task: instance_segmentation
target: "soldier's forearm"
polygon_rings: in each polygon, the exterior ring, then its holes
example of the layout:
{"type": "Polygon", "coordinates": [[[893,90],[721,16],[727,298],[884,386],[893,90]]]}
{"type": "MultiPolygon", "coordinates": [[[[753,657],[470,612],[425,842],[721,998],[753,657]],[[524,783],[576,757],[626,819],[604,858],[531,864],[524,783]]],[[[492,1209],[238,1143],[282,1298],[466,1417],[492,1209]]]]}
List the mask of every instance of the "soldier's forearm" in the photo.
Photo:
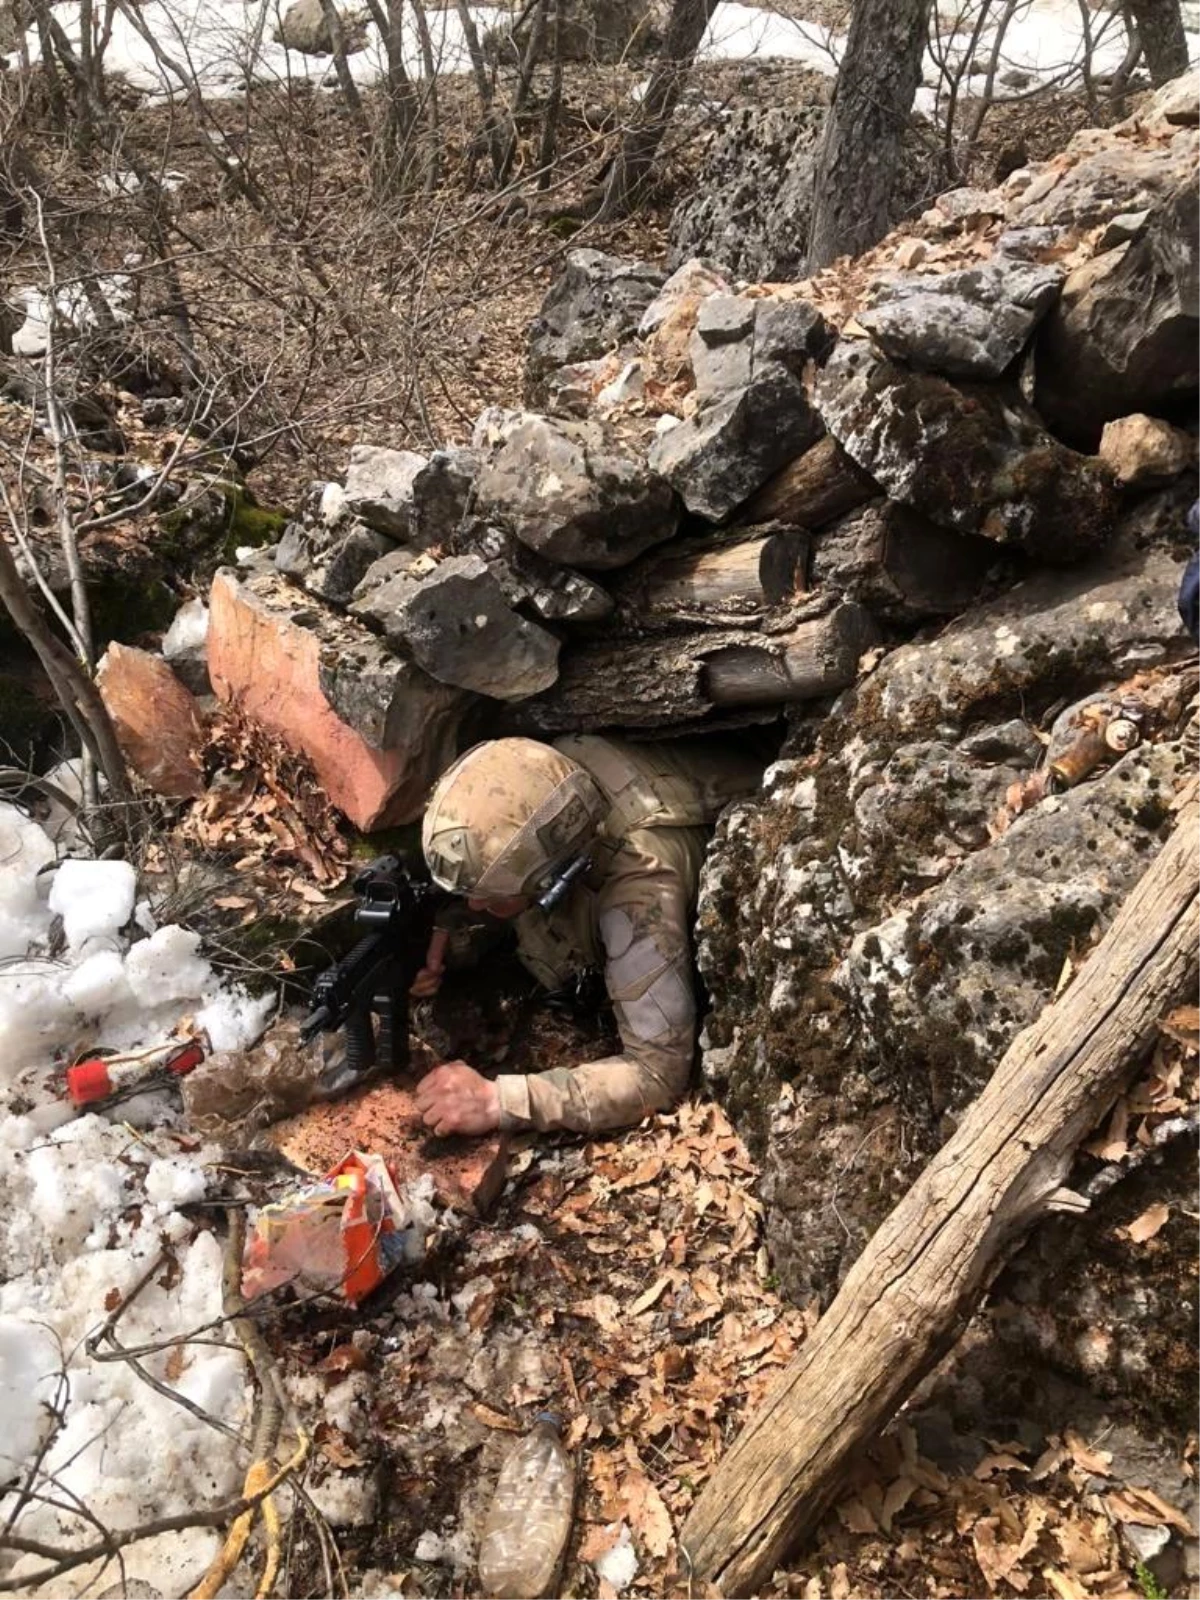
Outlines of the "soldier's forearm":
{"type": "Polygon", "coordinates": [[[559,1069],[532,1075],[502,1075],[496,1080],[500,1098],[502,1129],[507,1131],[563,1129],[587,1134],[633,1125],[654,1111],[671,1108],[686,1090],[691,1064],[690,1054],[664,1054],[664,1058],[653,1063],[621,1055],[590,1062],[573,1069],[559,1069]]]}

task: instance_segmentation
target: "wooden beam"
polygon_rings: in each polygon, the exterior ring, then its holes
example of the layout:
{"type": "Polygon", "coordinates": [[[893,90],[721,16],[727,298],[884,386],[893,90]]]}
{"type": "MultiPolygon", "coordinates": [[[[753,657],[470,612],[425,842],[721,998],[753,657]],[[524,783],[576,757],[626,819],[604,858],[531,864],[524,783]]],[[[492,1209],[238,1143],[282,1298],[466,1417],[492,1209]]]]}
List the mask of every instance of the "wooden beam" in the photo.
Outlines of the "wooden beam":
{"type": "Polygon", "coordinates": [[[774,606],[786,604],[805,592],[810,542],[808,535],[797,528],[760,528],[750,537],[734,543],[697,542],[645,557],[615,586],[619,599],[638,619],[684,618],[719,623],[724,619],[758,617],[774,606]]]}
{"type": "Polygon", "coordinates": [[[852,460],[832,436],[827,435],[790,463],[756,493],[738,514],[738,523],[748,526],[772,521],[812,529],[821,527],[883,493],[876,481],[852,460]]]}
{"type": "Polygon", "coordinates": [[[1177,827],[1068,991],[1015,1039],[963,1122],[872,1239],[817,1328],[721,1461],[684,1526],[681,1538],[693,1579],[730,1595],[754,1595],[836,1496],[852,1458],[887,1423],[924,1374],[951,1348],[1000,1265],[1036,1220],[1059,1203],[1075,1149],[1141,1063],[1166,1010],[1196,993],[1200,808],[1193,794],[1179,813],[1177,827]]]}

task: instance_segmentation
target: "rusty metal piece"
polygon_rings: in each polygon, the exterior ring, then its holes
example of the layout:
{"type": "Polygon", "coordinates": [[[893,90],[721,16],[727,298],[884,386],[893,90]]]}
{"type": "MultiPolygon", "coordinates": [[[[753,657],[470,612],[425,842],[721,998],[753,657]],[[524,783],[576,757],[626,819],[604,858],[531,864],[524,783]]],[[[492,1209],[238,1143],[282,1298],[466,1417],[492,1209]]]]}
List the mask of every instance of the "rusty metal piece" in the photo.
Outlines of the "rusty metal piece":
{"type": "Polygon", "coordinates": [[[1072,788],[1110,759],[1112,752],[1106,741],[1104,728],[1094,727],[1087,730],[1060,756],[1050,764],[1050,773],[1057,783],[1065,788],[1072,788]]]}
{"type": "Polygon", "coordinates": [[[1110,720],[1104,730],[1105,742],[1110,750],[1119,753],[1124,753],[1136,747],[1142,740],[1142,731],[1133,720],[1126,716],[1117,716],[1110,720]]]}

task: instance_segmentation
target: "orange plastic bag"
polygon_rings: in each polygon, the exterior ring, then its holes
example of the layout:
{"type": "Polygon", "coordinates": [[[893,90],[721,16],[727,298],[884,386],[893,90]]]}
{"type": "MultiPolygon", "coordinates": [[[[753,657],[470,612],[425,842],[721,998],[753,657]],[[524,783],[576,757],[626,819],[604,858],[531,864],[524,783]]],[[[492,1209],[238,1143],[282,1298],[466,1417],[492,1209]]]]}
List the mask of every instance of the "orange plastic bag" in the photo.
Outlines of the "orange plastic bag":
{"type": "Polygon", "coordinates": [[[372,1292],[399,1262],[416,1258],[421,1244],[413,1235],[421,1229],[410,1220],[386,1162],[378,1155],[351,1152],[321,1180],[257,1211],[243,1254],[242,1290],[247,1299],[288,1284],[301,1292],[336,1292],[355,1305],[372,1292]]]}

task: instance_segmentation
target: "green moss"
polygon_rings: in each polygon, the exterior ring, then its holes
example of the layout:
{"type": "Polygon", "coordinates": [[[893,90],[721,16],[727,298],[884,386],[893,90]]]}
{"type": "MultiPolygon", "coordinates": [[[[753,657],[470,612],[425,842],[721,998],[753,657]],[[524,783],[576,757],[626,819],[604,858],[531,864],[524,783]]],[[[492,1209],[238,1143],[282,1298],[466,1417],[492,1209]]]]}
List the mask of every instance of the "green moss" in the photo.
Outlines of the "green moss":
{"type": "Polygon", "coordinates": [[[230,485],[226,492],[227,513],[226,532],[222,553],[226,560],[232,560],[239,547],[259,548],[275,542],[280,538],[288,520],[287,513],[279,509],[260,506],[250,490],[241,485],[230,485]]]}

